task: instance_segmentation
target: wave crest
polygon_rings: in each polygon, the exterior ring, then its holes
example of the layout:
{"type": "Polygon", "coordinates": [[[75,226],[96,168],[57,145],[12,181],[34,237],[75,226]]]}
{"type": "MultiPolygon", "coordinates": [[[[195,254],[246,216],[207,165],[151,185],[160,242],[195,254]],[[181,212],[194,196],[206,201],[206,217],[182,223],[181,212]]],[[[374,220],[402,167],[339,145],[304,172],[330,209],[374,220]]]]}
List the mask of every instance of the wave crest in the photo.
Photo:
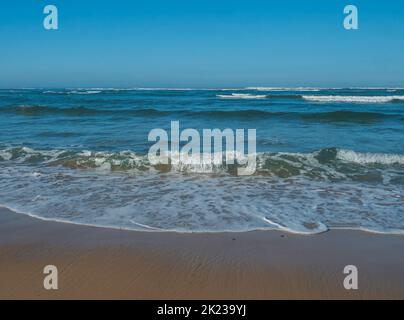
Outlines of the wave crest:
{"type": "Polygon", "coordinates": [[[317,95],[302,95],[303,99],[316,102],[331,103],[331,102],[354,103],[386,103],[391,102],[400,101],[404,102],[404,96],[347,96],[329,95],[325,96],[317,95]]]}
{"type": "Polygon", "coordinates": [[[259,95],[245,94],[237,93],[233,93],[229,95],[217,95],[217,97],[224,99],[264,99],[268,97],[265,95],[259,95]]]}
{"type": "MultiPolygon", "coordinates": [[[[269,153],[260,153],[256,154],[257,169],[254,175],[284,178],[302,176],[312,179],[353,179],[372,182],[383,182],[384,171],[394,165],[401,173],[404,165],[404,155],[369,153],[363,153],[335,148],[329,148],[309,153],[289,153],[285,152],[269,153]]],[[[149,160],[148,155],[136,153],[131,151],[111,152],[63,150],[36,150],[25,147],[19,147],[0,150],[0,162],[10,162],[29,165],[61,166],[72,169],[95,169],[105,171],[151,171],[164,173],[171,171],[182,173],[203,173],[214,174],[237,175],[237,168],[243,167],[236,162],[232,164],[226,163],[226,154],[222,153],[222,163],[218,164],[197,162],[191,163],[183,161],[185,155],[176,155],[176,159],[180,159],[179,163],[160,164],[152,165],[149,160]]],[[[168,154],[170,161],[174,155],[168,154]]],[[[199,155],[199,159],[204,159],[203,155],[199,155]]]]}

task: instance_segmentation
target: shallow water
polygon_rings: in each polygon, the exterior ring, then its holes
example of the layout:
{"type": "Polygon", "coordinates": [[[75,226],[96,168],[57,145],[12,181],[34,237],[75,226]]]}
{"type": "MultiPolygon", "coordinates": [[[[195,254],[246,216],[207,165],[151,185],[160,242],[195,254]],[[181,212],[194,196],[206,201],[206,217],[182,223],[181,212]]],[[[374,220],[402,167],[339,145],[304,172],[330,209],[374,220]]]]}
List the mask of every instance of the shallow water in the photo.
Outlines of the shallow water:
{"type": "Polygon", "coordinates": [[[165,230],[187,232],[245,231],[259,229],[282,229],[299,233],[319,233],[331,228],[349,228],[388,233],[404,233],[404,89],[329,89],[307,88],[191,89],[93,89],[24,89],[0,90],[0,204],[47,219],[139,230],[165,230]],[[181,164],[164,168],[151,165],[146,155],[151,144],[146,137],[153,128],[163,128],[169,131],[171,121],[180,121],[180,128],[257,129],[257,173],[248,177],[237,176],[232,167],[225,164],[214,166],[212,173],[200,173],[195,167],[181,164]]]}

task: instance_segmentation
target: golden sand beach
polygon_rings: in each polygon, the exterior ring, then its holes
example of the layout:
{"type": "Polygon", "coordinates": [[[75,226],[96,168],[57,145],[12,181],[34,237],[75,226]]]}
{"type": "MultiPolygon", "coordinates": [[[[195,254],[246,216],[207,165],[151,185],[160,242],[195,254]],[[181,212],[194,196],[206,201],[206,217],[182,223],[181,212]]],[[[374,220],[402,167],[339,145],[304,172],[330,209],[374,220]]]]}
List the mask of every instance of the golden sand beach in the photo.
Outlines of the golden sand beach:
{"type": "Polygon", "coordinates": [[[378,235],[354,231],[333,231],[313,236],[301,236],[272,231],[263,232],[200,234],[154,233],[125,231],[42,221],[2,208],[0,212],[0,299],[235,299],[346,299],[404,299],[404,240],[402,236],[378,235]],[[47,291],[43,286],[43,270],[46,265],[55,265],[59,272],[59,289],[47,291]],[[346,265],[356,265],[359,271],[359,290],[345,290],[343,283],[344,277],[343,270],[346,265]]]}

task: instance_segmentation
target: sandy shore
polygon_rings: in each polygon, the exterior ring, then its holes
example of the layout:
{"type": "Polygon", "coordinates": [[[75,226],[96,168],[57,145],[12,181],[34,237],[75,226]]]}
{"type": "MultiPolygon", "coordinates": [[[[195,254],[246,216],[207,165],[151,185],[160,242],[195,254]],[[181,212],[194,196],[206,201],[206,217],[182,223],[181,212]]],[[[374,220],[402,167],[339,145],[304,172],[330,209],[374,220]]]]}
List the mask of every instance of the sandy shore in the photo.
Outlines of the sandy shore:
{"type": "Polygon", "coordinates": [[[352,231],[334,231],[314,236],[300,236],[277,232],[265,232],[202,234],[145,233],[80,226],[37,220],[0,207],[0,299],[22,298],[27,299],[115,298],[132,299],[278,299],[286,298],[323,299],[348,298],[352,299],[373,298],[404,298],[404,237],[376,235],[352,231]],[[43,268],[47,265],[57,265],[59,272],[59,291],[46,291],[43,287],[43,268]],[[359,291],[346,291],[343,286],[343,268],[347,265],[356,265],[359,270],[359,291]]]}

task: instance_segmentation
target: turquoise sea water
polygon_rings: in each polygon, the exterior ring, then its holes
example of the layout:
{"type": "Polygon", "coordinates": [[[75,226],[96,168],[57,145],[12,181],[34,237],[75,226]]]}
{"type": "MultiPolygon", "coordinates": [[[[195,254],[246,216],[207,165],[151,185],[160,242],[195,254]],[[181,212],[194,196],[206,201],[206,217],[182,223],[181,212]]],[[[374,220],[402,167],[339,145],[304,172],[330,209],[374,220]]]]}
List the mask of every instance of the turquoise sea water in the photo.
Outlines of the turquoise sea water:
{"type": "Polygon", "coordinates": [[[404,233],[404,88],[362,88],[340,89],[296,88],[195,89],[132,89],[92,88],[88,89],[0,89],[0,203],[21,212],[52,220],[139,230],[163,230],[187,232],[245,231],[259,229],[282,229],[299,233],[317,233],[332,228],[349,228],[388,233],[404,233]],[[199,174],[188,166],[174,166],[162,169],[149,164],[146,154],[152,143],[148,142],[148,133],[155,128],[170,130],[170,121],[180,121],[180,129],[257,129],[257,173],[247,177],[237,176],[229,165],[216,166],[214,173],[199,174]]]}

